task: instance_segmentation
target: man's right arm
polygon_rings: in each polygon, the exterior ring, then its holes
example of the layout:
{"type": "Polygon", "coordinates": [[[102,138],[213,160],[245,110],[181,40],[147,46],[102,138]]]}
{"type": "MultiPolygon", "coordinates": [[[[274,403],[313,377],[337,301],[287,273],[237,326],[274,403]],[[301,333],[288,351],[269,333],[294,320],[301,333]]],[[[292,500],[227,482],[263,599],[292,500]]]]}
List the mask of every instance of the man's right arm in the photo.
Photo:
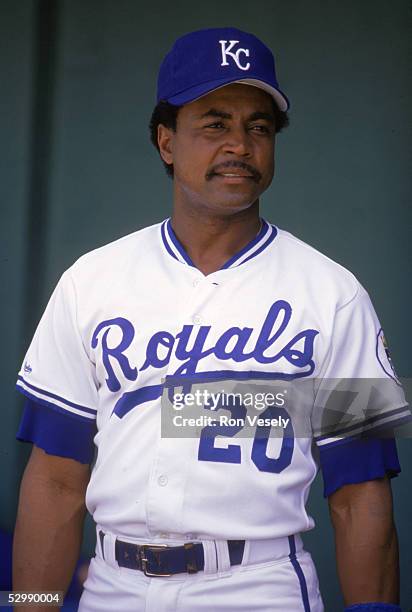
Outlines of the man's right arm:
{"type": "MultiPolygon", "coordinates": [[[[90,475],[90,466],[71,459],[48,454],[34,445],[32,453],[24,473],[21,485],[18,512],[14,536],[13,561],[13,590],[18,591],[67,591],[79,554],[85,513],[85,494],[90,475]]],[[[28,607],[28,612],[44,610],[51,612],[52,607],[28,607]]]]}

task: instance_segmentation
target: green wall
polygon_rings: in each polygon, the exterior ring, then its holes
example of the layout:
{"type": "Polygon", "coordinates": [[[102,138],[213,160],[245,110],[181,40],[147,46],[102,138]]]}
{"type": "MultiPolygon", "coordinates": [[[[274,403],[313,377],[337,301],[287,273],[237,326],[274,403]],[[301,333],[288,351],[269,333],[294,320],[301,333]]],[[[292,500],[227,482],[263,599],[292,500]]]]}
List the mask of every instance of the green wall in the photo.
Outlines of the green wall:
{"type": "MultiPolygon", "coordinates": [[[[211,0],[204,5],[186,0],[145,4],[130,0],[0,0],[1,150],[0,179],[1,235],[0,254],[3,351],[0,356],[3,397],[0,454],[1,497],[0,528],[13,529],[19,479],[27,457],[26,447],[13,441],[23,402],[14,391],[15,376],[33,329],[61,272],[82,253],[169,215],[172,187],[148,138],[148,121],[154,104],[157,69],[163,56],[177,36],[192,29],[229,24],[255,33],[276,51],[279,81],[291,100],[291,126],[279,136],[277,147],[277,172],[273,185],[263,199],[263,214],[274,223],[294,233],[353,271],[370,292],[384,327],[400,376],[411,377],[409,318],[411,298],[411,208],[409,203],[411,148],[411,5],[407,0],[289,1],[261,0],[224,3],[211,0]]],[[[321,482],[316,482],[309,504],[319,527],[306,538],[317,563],[327,610],[338,610],[341,606],[334,565],[333,540],[327,514],[327,505],[321,496],[321,482]]],[[[412,447],[409,439],[399,441],[403,475],[394,481],[396,515],[401,543],[403,608],[412,608],[412,537],[408,522],[412,513],[411,470],[412,447]]],[[[84,551],[92,550],[93,531],[87,526],[84,551]]]]}

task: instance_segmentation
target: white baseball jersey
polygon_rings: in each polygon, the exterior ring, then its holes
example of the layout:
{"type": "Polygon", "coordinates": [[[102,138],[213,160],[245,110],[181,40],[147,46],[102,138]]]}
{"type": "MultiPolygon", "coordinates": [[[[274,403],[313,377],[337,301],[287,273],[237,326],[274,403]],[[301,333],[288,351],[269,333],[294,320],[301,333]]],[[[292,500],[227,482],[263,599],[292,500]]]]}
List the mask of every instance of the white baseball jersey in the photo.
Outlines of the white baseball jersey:
{"type": "MultiPolygon", "coordinates": [[[[25,358],[17,383],[20,390],[39,405],[38,417],[55,453],[70,456],[67,450],[95,421],[97,455],[86,497],[88,509],[101,529],[126,537],[176,537],[208,539],[260,539],[281,537],[310,529],[314,522],[304,509],[309,489],[318,469],[316,443],[323,448],[337,443],[339,435],[294,436],[293,422],[286,427],[284,435],[268,440],[268,435],[241,437],[241,427],[224,429],[214,436],[185,437],[161,437],[161,399],[167,377],[174,376],[257,381],[275,381],[383,378],[394,388],[391,397],[367,423],[369,429],[408,421],[410,413],[382,341],[382,330],[367,294],[351,273],[288,233],[263,221],[259,234],[219,270],[206,276],[196,269],[173,232],[169,219],[86,254],[64,273],[48,305],[25,358]]],[[[282,415],[287,417],[287,404],[282,415]]]]}

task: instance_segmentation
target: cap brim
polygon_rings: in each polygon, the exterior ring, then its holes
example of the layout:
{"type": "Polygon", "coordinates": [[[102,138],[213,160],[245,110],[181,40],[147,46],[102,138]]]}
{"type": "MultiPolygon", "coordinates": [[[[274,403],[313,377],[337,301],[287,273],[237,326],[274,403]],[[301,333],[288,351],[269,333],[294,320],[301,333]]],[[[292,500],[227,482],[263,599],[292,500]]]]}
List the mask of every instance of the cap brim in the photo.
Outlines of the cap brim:
{"type": "Polygon", "coordinates": [[[230,78],[225,79],[215,80],[195,86],[177,94],[167,99],[167,102],[173,105],[180,106],[196,100],[220,88],[232,83],[242,83],[257,87],[269,93],[274,99],[277,105],[281,111],[287,111],[290,106],[289,100],[284,93],[263,81],[259,79],[247,78],[244,79],[230,78]]]}

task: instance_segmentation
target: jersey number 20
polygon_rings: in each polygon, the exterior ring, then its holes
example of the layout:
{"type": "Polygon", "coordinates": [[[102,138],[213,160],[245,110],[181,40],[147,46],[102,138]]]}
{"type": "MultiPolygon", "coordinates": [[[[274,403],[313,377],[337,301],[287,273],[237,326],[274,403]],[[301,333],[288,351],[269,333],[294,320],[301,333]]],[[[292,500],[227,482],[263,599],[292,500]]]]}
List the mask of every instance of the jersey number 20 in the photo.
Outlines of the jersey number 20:
{"type": "MultiPolygon", "coordinates": [[[[260,416],[261,419],[288,418],[288,424],[285,429],[279,456],[275,458],[267,457],[267,449],[271,426],[257,425],[251,452],[251,459],[258,469],[263,472],[280,473],[291,463],[294,446],[294,432],[289,416],[284,408],[270,405],[260,416]]],[[[244,427],[240,424],[226,425],[207,426],[202,429],[198,452],[198,459],[202,461],[208,461],[230,463],[241,463],[241,446],[230,443],[226,448],[219,448],[214,445],[216,436],[232,437],[244,427]]],[[[230,410],[232,418],[241,423],[245,421],[247,410],[241,403],[229,406],[224,406],[225,410],[230,410]]]]}

